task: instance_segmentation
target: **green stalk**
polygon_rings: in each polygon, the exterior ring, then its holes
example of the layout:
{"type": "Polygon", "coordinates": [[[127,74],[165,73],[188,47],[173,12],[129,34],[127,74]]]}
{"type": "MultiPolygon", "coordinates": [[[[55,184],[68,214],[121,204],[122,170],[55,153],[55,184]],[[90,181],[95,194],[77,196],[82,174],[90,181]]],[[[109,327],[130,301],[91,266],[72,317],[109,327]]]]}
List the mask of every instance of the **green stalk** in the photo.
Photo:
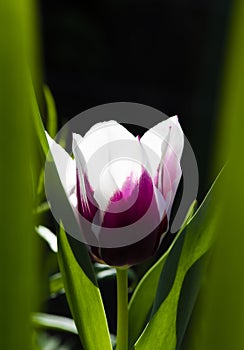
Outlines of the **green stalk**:
{"type": "Polygon", "coordinates": [[[116,269],[117,273],[117,346],[116,350],[128,350],[128,276],[128,272],[127,268],[123,269],[118,268],[116,269]]]}

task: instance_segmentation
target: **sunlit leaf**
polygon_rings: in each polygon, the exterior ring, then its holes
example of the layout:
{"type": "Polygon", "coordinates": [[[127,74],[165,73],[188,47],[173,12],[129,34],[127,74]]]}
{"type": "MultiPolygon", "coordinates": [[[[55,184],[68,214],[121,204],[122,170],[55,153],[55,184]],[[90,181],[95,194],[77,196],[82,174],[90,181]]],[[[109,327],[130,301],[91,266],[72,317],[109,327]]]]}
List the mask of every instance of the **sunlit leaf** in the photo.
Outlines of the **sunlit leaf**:
{"type": "Polygon", "coordinates": [[[139,336],[143,330],[151,311],[156,294],[159,278],[167,257],[170,251],[173,247],[177,239],[183,230],[183,228],[187,223],[193,214],[196,205],[196,201],[194,201],[189,209],[184,223],[181,229],[176,238],[169,249],[151,268],[145,275],[140,282],[135,290],[133,295],[130,301],[129,308],[129,345],[132,346],[139,336]]]}
{"type": "MultiPolygon", "coordinates": [[[[212,245],[215,236],[216,212],[217,208],[212,206],[211,200],[215,183],[211,188],[204,201],[183,231],[172,248],[168,255],[160,276],[157,292],[150,320],[141,336],[135,345],[135,349],[140,350],[154,349],[175,350],[177,345],[177,335],[181,339],[187,325],[181,320],[180,325],[181,329],[177,328],[177,317],[180,295],[183,283],[190,268],[203,257],[212,245]],[[172,280],[172,275],[175,276],[172,280]]],[[[196,287],[188,284],[188,288],[194,288],[196,287]]],[[[188,312],[186,312],[186,321],[189,316],[188,312]]]]}
{"type": "Polygon", "coordinates": [[[83,267],[86,263],[93,274],[93,280],[90,279],[80,266],[74,256],[65,233],[61,228],[58,238],[58,260],[63,279],[67,299],[83,346],[87,350],[96,350],[100,348],[104,350],[111,349],[111,345],[106,318],[100,293],[99,289],[95,281],[95,275],[91,265],[89,256],[84,244],[79,244],[80,252],[79,250],[80,257],[83,261],[83,267]]]}

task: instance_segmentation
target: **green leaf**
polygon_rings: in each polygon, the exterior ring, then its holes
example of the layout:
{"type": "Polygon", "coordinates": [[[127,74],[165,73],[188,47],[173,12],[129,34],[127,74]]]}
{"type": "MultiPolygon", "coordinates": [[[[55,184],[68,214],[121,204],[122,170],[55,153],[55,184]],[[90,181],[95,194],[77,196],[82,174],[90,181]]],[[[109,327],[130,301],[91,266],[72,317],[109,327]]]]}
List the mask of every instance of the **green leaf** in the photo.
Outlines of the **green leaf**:
{"type": "Polygon", "coordinates": [[[57,272],[59,273],[57,273],[53,275],[49,278],[49,289],[51,296],[55,296],[56,295],[64,292],[64,285],[61,273],[57,272]]]}
{"type": "MultiPolygon", "coordinates": [[[[64,291],[64,285],[62,277],[63,276],[59,273],[55,273],[57,274],[52,275],[49,280],[49,287],[51,296],[55,296],[56,294],[63,293],[64,291]]],[[[115,279],[116,277],[116,269],[112,268],[107,269],[103,270],[97,272],[96,277],[98,281],[102,281],[110,279],[115,279]]]]}
{"type": "Polygon", "coordinates": [[[44,94],[46,102],[47,110],[47,130],[51,137],[53,138],[56,136],[57,130],[57,116],[55,102],[51,92],[48,86],[44,86],[44,94]]]}
{"type": "Polygon", "coordinates": [[[44,154],[47,155],[49,148],[47,140],[45,133],[45,129],[43,124],[40,112],[35,93],[34,88],[32,84],[30,84],[30,93],[31,99],[30,97],[31,103],[32,111],[34,123],[35,128],[41,145],[43,150],[44,154]]]}
{"type": "Polygon", "coordinates": [[[184,227],[188,222],[192,216],[194,212],[196,205],[196,201],[194,201],[190,207],[187,214],[181,230],[178,233],[176,238],[168,250],[151,268],[144,276],[139,283],[137,287],[134,292],[129,304],[129,346],[131,347],[139,337],[145,326],[151,311],[156,294],[159,278],[167,257],[174,245],[177,241],[177,239],[182,232],[184,227]]]}
{"type": "Polygon", "coordinates": [[[244,188],[243,184],[244,174],[243,154],[244,144],[243,132],[244,128],[244,76],[243,72],[244,52],[243,42],[244,38],[244,0],[237,0],[229,2],[228,21],[226,25],[226,33],[225,52],[223,56],[222,73],[220,78],[221,84],[218,95],[220,96],[216,104],[219,110],[215,123],[217,132],[214,136],[215,154],[216,158],[210,161],[215,168],[223,161],[229,160],[228,164],[215,200],[219,204],[220,210],[216,231],[218,236],[210,264],[210,269],[207,280],[204,284],[198,306],[198,313],[194,315],[194,321],[186,349],[196,350],[215,350],[244,349],[244,334],[243,330],[244,312],[244,266],[243,262],[244,232],[243,208],[244,188]]]}
{"type": "Polygon", "coordinates": [[[29,323],[31,310],[39,302],[38,297],[42,288],[39,277],[40,270],[38,264],[39,251],[33,235],[33,226],[32,209],[34,193],[33,174],[37,172],[36,141],[33,136],[32,121],[32,113],[30,104],[29,85],[29,75],[31,70],[34,76],[34,71],[38,70],[36,45],[40,44],[36,35],[36,1],[24,0],[13,0],[9,1],[0,1],[0,41],[1,45],[0,64],[0,116],[1,120],[0,137],[0,157],[1,161],[0,182],[1,186],[0,195],[1,199],[0,206],[1,227],[0,248],[0,350],[8,350],[19,349],[28,350],[32,349],[32,331],[29,323]]]}
{"type": "Polygon", "coordinates": [[[82,262],[83,266],[89,270],[89,275],[81,268],[74,256],[65,233],[63,229],[61,229],[58,238],[58,260],[63,279],[67,299],[83,346],[87,350],[97,350],[99,348],[104,350],[111,349],[111,345],[107,322],[99,289],[97,285],[93,268],[85,245],[72,239],[73,245],[76,249],[79,248],[76,252],[82,262]],[[88,278],[92,273],[93,279],[88,278]],[[75,245],[76,242],[79,246],[75,245]]]}
{"type": "Polygon", "coordinates": [[[206,268],[207,264],[206,263],[208,259],[209,255],[205,253],[201,258],[196,261],[187,272],[183,282],[181,290],[178,304],[177,317],[177,330],[176,328],[177,336],[177,343],[176,350],[181,349],[181,344],[185,334],[192,312],[200,289],[202,285],[202,279],[204,279],[204,275],[206,268]]]}
{"type": "Polygon", "coordinates": [[[38,180],[37,187],[37,196],[38,198],[42,198],[44,195],[44,168],[41,168],[38,180]]]}
{"type": "Polygon", "coordinates": [[[73,320],[69,318],[60,316],[43,313],[36,313],[32,315],[32,322],[36,328],[52,329],[53,330],[64,331],[75,334],[78,334],[77,329],[73,320]]]}
{"type": "MultiPolygon", "coordinates": [[[[177,323],[178,308],[183,308],[179,303],[179,299],[182,303],[185,298],[180,299],[181,292],[183,284],[188,272],[199,259],[204,256],[211,246],[215,236],[216,212],[217,208],[213,208],[211,200],[213,195],[212,191],[216,182],[216,180],[203,202],[195,214],[187,225],[169,253],[160,277],[156,296],[150,320],[141,336],[134,346],[136,350],[158,349],[171,350],[175,350],[177,346],[177,337],[181,341],[189,316],[188,309],[180,324],[180,329],[177,323]],[[171,277],[175,275],[174,281],[171,277]]],[[[196,288],[196,287],[188,283],[188,288],[196,288]]]]}
{"type": "Polygon", "coordinates": [[[39,215],[44,213],[50,210],[50,208],[48,202],[44,202],[39,205],[38,206],[34,211],[34,214],[39,215]]]}

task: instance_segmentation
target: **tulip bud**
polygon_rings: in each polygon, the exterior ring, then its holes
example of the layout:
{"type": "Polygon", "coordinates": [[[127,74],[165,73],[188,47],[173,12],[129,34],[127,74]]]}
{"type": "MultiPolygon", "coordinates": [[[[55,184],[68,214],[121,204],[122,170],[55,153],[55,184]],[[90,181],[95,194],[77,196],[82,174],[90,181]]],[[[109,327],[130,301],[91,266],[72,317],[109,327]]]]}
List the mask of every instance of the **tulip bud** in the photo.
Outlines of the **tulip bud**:
{"type": "Polygon", "coordinates": [[[152,256],[157,250],[167,230],[172,206],[182,173],[180,163],[184,142],[184,136],[177,117],[172,117],[158,124],[149,130],[140,138],[135,138],[126,128],[114,121],[105,122],[94,125],[83,138],[77,134],[73,134],[73,159],[47,135],[52,155],[57,168],[61,168],[59,162],[67,162],[67,170],[65,176],[59,171],[60,179],[80,226],[81,232],[85,230],[87,235],[94,235],[97,241],[96,245],[90,244],[89,248],[92,256],[97,260],[112,266],[127,266],[137,264],[152,256]],[[107,245],[100,242],[108,242],[113,239],[119,241],[124,239],[128,244],[107,245]],[[118,150],[127,156],[116,156],[116,145],[119,141],[119,146],[118,150]],[[105,166],[98,167],[99,160],[103,159],[105,166]],[[96,162],[91,160],[99,153],[96,162]],[[88,226],[84,226],[84,220],[88,222],[88,226]],[[89,232],[86,231],[89,225],[89,232]]]}

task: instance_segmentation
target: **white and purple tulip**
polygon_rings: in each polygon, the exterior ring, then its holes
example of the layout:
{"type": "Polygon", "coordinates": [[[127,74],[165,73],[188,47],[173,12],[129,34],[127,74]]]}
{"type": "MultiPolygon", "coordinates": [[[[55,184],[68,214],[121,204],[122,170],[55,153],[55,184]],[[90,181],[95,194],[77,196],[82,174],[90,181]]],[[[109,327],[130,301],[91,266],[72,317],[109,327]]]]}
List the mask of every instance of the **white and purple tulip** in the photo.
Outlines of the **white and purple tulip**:
{"type": "Polygon", "coordinates": [[[132,244],[125,246],[110,248],[95,246],[90,246],[90,252],[97,260],[112,266],[125,266],[137,264],[152,256],[158,248],[163,237],[167,230],[171,210],[182,173],[180,162],[184,144],[184,135],[176,116],[163,121],[150,129],[140,138],[132,135],[126,128],[114,121],[110,121],[94,125],[83,137],[77,134],[73,134],[73,158],[47,134],[50,149],[63,187],[73,209],[89,222],[96,238],[103,234],[103,228],[108,228],[112,231],[117,228],[125,228],[144,217],[144,224],[149,221],[153,228],[146,236],[132,244]],[[138,161],[123,157],[111,162],[111,156],[114,152],[114,145],[116,141],[121,142],[121,147],[135,143],[138,151],[138,161]],[[100,150],[107,166],[101,171],[96,171],[96,164],[90,165],[89,159],[100,150]],[[63,167],[64,160],[67,164],[67,170],[64,175],[58,170],[63,167]],[[152,153],[156,156],[153,161],[152,153]],[[97,227],[101,228],[97,233],[97,227]]]}

